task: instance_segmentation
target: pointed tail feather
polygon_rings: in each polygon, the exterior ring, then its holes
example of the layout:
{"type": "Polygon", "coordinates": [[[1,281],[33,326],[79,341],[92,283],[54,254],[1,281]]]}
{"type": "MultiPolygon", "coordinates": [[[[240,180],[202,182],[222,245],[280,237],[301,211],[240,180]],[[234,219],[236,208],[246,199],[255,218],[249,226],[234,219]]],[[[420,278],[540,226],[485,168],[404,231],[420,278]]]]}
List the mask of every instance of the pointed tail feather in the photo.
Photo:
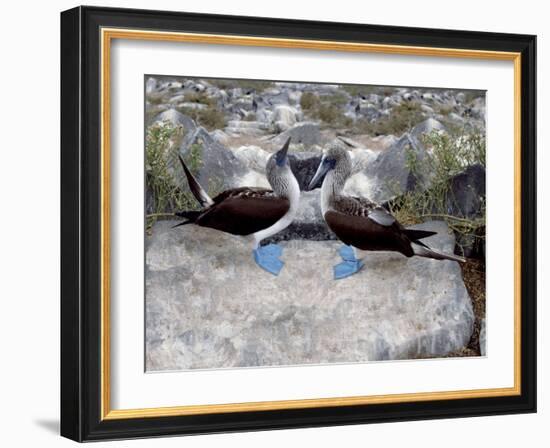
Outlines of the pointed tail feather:
{"type": "Polygon", "coordinates": [[[437,232],[420,230],[410,229],[404,229],[404,232],[411,241],[417,241],[424,238],[437,234],[437,232]]]}
{"type": "Polygon", "coordinates": [[[194,196],[197,200],[203,207],[213,205],[214,202],[198,182],[189,170],[183,160],[181,156],[178,156],[183,169],[187,179],[190,189],[194,196]]]}
{"type": "Polygon", "coordinates": [[[199,211],[182,211],[176,213],[176,217],[177,216],[188,219],[186,220],[188,221],[184,221],[173,226],[172,228],[174,228],[188,224],[193,224],[200,215],[203,212],[199,211]]]}
{"type": "Polygon", "coordinates": [[[466,259],[457,255],[453,254],[444,254],[428,247],[424,245],[413,244],[412,246],[414,251],[415,255],[427,258],[439,260],[449,260],[464,263],[466,259]]]}
{"type": "Polygon", "coordinates": [[[182,211],[176,213],[175,212],[176,216],[188,219],[189,221],[193,222],[199,217],[202,212],[203,211],[182,211]]]}
{"type": "Polygon", "coordinates": [[[176,224],[173,226],[172,225],[172,229],[177,228],[177,227],[189,224],[193,224],[193,221],[183,221],[183,222],[176,224]]]}

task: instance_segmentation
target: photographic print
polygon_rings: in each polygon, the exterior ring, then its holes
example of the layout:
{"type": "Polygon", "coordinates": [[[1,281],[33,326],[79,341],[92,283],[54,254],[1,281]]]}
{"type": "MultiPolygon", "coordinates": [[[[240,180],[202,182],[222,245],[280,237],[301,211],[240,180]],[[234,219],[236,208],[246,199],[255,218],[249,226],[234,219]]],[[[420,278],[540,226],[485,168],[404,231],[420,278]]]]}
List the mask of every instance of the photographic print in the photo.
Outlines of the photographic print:
{"type": "Polygon", "coordinates": [[[61,435],[79,441],[150,437],[536,412],[536,36],[451,30],[88,7],[76,7],[61,14],[61,435]]]}
{"type": "Polygon", "coordinates": [[[485,91],[394,86],[349,85],[145,75],[145,190],[146,372],[363,362],[485,355],[485,91]]]}

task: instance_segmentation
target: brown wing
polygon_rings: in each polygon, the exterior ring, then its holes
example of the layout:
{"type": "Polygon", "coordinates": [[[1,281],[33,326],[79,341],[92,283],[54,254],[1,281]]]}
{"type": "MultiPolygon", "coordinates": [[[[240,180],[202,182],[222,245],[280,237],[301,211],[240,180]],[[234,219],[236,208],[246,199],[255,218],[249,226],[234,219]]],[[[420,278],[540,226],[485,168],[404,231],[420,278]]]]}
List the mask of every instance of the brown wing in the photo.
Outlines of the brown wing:
{"type": "Polygon", "coordinates": [[[351,201],[338,201],[335,205],[336,210],[329,210],[324,217],[329,227],[338,237],[344,243],[363,250],[382,251],[397,251],[407,256],[414,255],[409,239],[403,231],[403,227],[388,212],[389,216],[385,216],[375,203],[371,208],[366,203],[362,204],[354,198],[345,198],[351,201]],[[373,212],[381,216],[375,219],[371,218],[373,212]]]}
{"type": "Polygon", "coordinates": [[[271,190],[243,188],[227,191],[214,198],[215,204],[208,208],[196,219],[194,223],[201,226],[215,229],[236,235],[248,235],[271,226],[284,216],[290,208],[290,203],[288,199],[275,196],[271,190]]]}
{"type": "Polygon", "coordinates": [[[233,197],[243,197],[245,196],[249,197],[253,196],[256,197],[262,197],[275,196],[272,190],[263,188],[245,187],[238,187],[240,188],[229,189],[222,192],[213,198],[215,204],[223,202],[223,201],[233,197]]]}
{"type": "Polygon", "coordinates": [[[367,217],[379,224],[385,226],[390,226],[396,223],[400,227],[401,227],[393,215],[380,205],[366,198],[358,197],[337,196],[336,199],[332,205],[335,210],[351,216],[367,217]]]}

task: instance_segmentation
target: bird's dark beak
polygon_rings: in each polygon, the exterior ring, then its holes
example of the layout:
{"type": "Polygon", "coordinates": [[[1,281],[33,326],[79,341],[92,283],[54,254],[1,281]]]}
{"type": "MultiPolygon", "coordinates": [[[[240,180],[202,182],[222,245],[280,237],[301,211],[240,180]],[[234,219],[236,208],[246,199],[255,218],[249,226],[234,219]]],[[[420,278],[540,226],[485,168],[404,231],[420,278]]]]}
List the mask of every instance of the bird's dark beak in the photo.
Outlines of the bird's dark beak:
{"type": "Polygon", "coordinates": [[[291,138],[292,137],[289,137],[284,145],[275,155],[275,159],[278,166],[280,167],[284,166],[287,160],[287,155],[291,138]]]}
{"type": "Polygon", "coordinates": [[[307,190],[310,191],[316,188],[317,188],[322,181],[327,172],[331,169],[331,166],[325,163],[323,163],[325,159],[321,159],[321,161],[315,174],[308,186],[307,190]]]}

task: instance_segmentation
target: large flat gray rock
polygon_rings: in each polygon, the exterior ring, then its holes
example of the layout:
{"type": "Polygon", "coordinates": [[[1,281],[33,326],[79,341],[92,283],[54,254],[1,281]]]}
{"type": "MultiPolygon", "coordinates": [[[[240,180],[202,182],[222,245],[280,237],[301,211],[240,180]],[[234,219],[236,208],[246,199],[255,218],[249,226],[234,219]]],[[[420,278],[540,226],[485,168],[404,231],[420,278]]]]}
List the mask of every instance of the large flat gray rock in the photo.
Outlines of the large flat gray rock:
{"type": "MultiPolygon", "coordinates": [[[[201,127],[199,127],[192,132],[189,132],[183,140],[179,150],[180,156],[188,163],[189,167],[201,185],[209,192],[213,184],[220,190],[234,187],[239,185],[239,181],[248,171],[241,161],[227,148],[212,137],[208,131],[201,127]],[[189,162],[194,158],[194,163],[189,162]]],[[[174,176],[179,185],[187,186],[187,181],[179,163],[177,160],[172,160],[174,176]]]]}
{"type": "MultiPolygon", "coordinates": [[[[463,283],[460,268],[456,262],[411,258],[389,253],[372,253],[365,260],[365,268],[358,274],[340,281],[332,280],[332,266],[338,262],[339,242],[295,240],[283,243],[285,268],[277,278],[257,268],[252,259],[250,244],[242,239],[192,225],[171,229],[173,222],[160,222],[155,225],[152,236],[147,238],[146,261],[146,367],[148,371],[353,362],[400,359],[443,355],[467,345],[472,332],[474,317],[471,302],[463,283]]],[[[420,227],[438,230],[439,234],[425,241],[435,248],[452,252],[454,241],[443,222],[430,222],[420,227]]]]}

